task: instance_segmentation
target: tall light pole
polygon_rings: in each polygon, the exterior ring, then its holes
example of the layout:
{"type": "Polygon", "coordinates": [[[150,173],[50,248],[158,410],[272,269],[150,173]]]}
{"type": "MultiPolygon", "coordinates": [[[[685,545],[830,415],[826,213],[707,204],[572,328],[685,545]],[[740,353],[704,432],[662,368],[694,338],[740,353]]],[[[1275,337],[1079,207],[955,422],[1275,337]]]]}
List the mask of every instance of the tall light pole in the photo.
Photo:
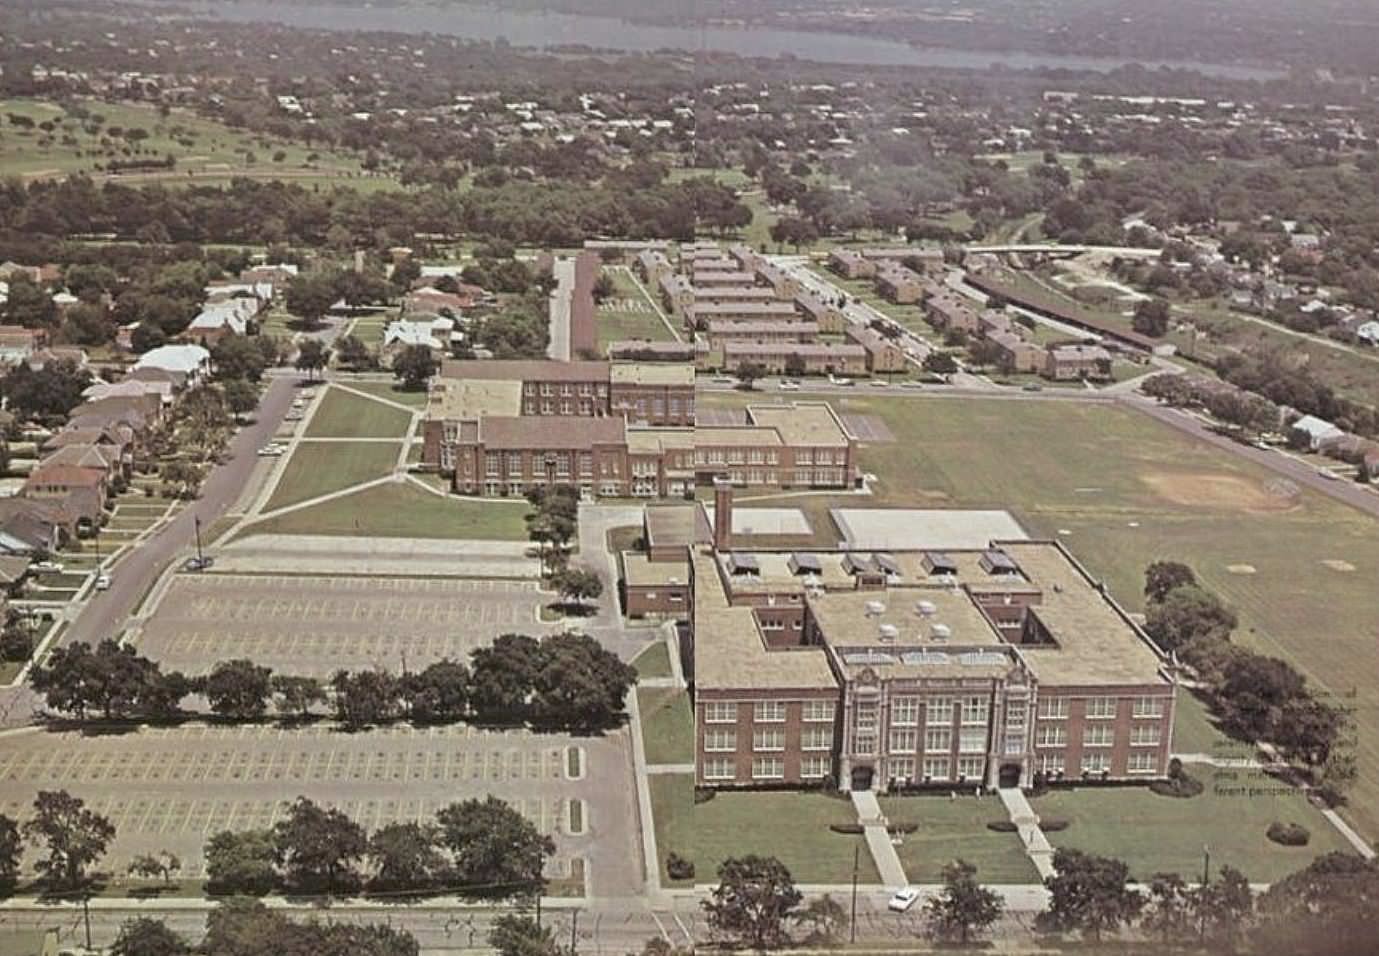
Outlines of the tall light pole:
{"type": "Polygon", "coordinates": [[[202,552],[202,548],[200,530],[201,524],[199,516],[194,514],[194,532],[197,555],[197,559],[198,571],[204,567],[204,560],[202,552]]]}

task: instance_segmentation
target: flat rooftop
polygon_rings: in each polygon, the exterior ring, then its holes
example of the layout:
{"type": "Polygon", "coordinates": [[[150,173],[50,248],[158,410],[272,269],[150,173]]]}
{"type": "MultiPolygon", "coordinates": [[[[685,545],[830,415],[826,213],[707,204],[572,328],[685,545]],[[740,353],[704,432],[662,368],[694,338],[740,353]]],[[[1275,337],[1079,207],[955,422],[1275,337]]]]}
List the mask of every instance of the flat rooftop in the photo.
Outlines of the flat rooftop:
{"type": "Polygon", "coordinates": [[[523,382],[516,380],[457,379],[437,379],[428,394],[426,412],[428,419],[451,420],[489,416],[518,416],[521,412],[523,382]]]}
{"type": "Polygon", "coordinates": [[[755,424],[775,429],[786,443],[795,446],[822,446],[847,447],[852,439],[829,404],[818,402],[797,402],[788,404],[750,405],[747,409],[750,420],[755,424]]]}
{"type": "Polygon", "coordinates": [[[649,505],[644,510],[644,523],[648,547],[691,546],[701,537],[700,521],[703,510],[698,503],[649,505]]]}
{"type": "Polygon", "coordinates": [[[610,384],[617,385],[677,386],[693,387],[695,378],[695,368],[689,364],[647,363],[631,362],[615,362],[609,371],[610,384]]]}
{"type": "Polygon", "coordinates": [[[1009,512],[1002,510],[837,508],[829,512],[849,548],[870,550],[913,549],[919,545],[933,549],[981,549],[993,540],[1015,540],[1027,538],[1025,531],[1009,512]]]}
{"type": "Polygon", "coordinates": [[[687,585],[689,580],[688,561],[671,561],[651,562],[646,554],[624,551],[622,555],[624,578],[629,587],[651,587],[687,585]]]}

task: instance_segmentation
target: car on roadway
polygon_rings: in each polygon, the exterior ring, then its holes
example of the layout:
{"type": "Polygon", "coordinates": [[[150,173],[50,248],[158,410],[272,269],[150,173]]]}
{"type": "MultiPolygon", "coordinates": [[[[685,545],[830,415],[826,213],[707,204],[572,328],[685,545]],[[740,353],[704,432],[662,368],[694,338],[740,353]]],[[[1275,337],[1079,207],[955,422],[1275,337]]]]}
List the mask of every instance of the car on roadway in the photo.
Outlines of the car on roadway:
{"type": "Polygon", "coordinates": [[[890,899],[887,905],[889,910],[896,912],[907,912],[919,898],[919,891],[913,887],[907,886],[897,891],[890,899]]]}
{"type": "Polygon", "coordinates": [[[885,388],[889,387],[889,383],[887,381],[880,379],[874,379],[869,383],[872,388],[885,388]]]}
{"type": "Polygon", "coordinates": [[[1043,386],[1037,383],[1030,383],[1022,386],[1022,390],[1029,392],[1038,392],[1043,390],[1043,386]]]}
{"type": "Polygon", "coordinates": [[[1331,470],[1323,468],[1317,469],[1317,474],[1324,479],[1334,481],[1340,480],[1340,476],[1335,472],[1331,470]]]}
{"type": "Polygon", "coordinates": [[[835,386],[849,387],[854,385],[854,381],[852,379],[845,377],[830,375],[829,378],[829,383],[835,386]]]}
{"type": "Polygon", "coordinates": [[[64,570],[64,565],[50,560],[36,562],[31,566],[31,570],[37,573],[62,573],[64,570]]]}
{"type": "Polygon", "coordinates": [[[111,586],[112,582],[111,575],[104,573],[100,573],[95,580],[95,590],[102,591],[108,590],[111,586]]]}
{"type": "Polygon", "coordinates": [[[901,383],[901,387],[907,389],[923,389],[924,385],[922,382],[914,380],[910,380],[901,383]]]}
{"type": "Polygon", "coordinates": [[[737,380],[735,378],[728,376],[717,376],[712,379],[713,384],[726,385],[735,385],[737,380]]]}
{"type": "Polygon", "coordinates": [[[273,457],[280,456],[286,452],[286,447],[276,443],[271,443],[258,449],[257,455],[264,457],[273,457]]]}
{"type": "Polygon", "coordinates": [[[778,387],[780,390],[793,391],[799,390],[800,386],[797,382],[790,380],[783,380],[779,382],[778,387]]]}
{"type": "Polygon", "coordinates": [[[214,565],[214,558],[211,556],[196,557],[194,556],[187,559],[183,564],[183,569],[187,571],[196,572],[200,572],[208,569],[214,565]]]}

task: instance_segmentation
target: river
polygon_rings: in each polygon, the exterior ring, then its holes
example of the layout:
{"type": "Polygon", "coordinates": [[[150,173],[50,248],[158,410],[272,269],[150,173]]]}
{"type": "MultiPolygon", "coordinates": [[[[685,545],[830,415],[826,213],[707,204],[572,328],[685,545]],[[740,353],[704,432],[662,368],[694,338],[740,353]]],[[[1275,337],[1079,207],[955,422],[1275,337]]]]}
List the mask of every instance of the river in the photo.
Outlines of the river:
{"type": "Polygon", "coordinates": [[[539,48],[570,44],[635,52],[665,49],[701,50],[769,58],[790,55],[804,60],[861,65],[987,69],[996,64],[1015,70],[1044,68],[1107,72],[1138,61],[1150,69],[1166,66],[1232,79],[1271,79],[1282,75],[1280,71],[1245,66],[1177,61],[1156,61],[1018,52],[989,52],[926,47],[856,35],[762,27],[686,27],[635,23],[611,17],[561,13],[504,10],[497,6],[459,2],[374,4],[334,4],[326,2],[269,2],[265,0],[178,0],[177,6],[210,18],[233,22],[270,22],[303,28],[439,34],[486,41],[503,40],[515,46],[539,48]]]}

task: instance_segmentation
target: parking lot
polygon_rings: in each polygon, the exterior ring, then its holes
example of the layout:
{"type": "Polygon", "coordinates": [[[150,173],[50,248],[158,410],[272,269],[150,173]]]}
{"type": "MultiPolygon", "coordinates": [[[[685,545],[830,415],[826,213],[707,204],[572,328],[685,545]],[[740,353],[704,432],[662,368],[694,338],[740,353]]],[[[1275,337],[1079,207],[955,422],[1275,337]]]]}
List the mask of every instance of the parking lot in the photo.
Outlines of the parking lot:
{"type": "Polygon", "coordinates": [[[141,652],[168,667],[192,674],[206,673],[215,662],[243,656],[281,672],[325,676],[341,668],[421,668],[441,658],[466,659],[471,650],[506,632],[542,633],[546,628],[538,619],[542,596],[533,582],[509,580],[233,575],[178,575],[136,640],[141,652]]]}
{"type": "Polygon", "coordinates": [[[168,850],[182,858],[182,879],[203,877],[202,844],[214,832],[272,826],[300,794],[341,810],[370,830],[397,821],[423,821],[453,801],[492,794],[506,800],[557,842],[558,852],[548,873],[554,879],[569,877],[576,856],[600,867],[589,878],[626,890],[631,874],[618,872],[615,861],[635,859],[635,810],[630,803],[631,780],[626,734],[580,739],[518,731],[488,731],[464,725],[421,728],[399,725],[350,735],[325,725],[286,728],[268,725],[228,727],[193,725],[96,736],[72,731],[36,732],[9,739],[0,760],[0,812],[20,821],[31,815],[33,798],[40,789],[67,789],[114,822],[118,836],[103,867],[118,874],[135,854],[168,850]]]}

